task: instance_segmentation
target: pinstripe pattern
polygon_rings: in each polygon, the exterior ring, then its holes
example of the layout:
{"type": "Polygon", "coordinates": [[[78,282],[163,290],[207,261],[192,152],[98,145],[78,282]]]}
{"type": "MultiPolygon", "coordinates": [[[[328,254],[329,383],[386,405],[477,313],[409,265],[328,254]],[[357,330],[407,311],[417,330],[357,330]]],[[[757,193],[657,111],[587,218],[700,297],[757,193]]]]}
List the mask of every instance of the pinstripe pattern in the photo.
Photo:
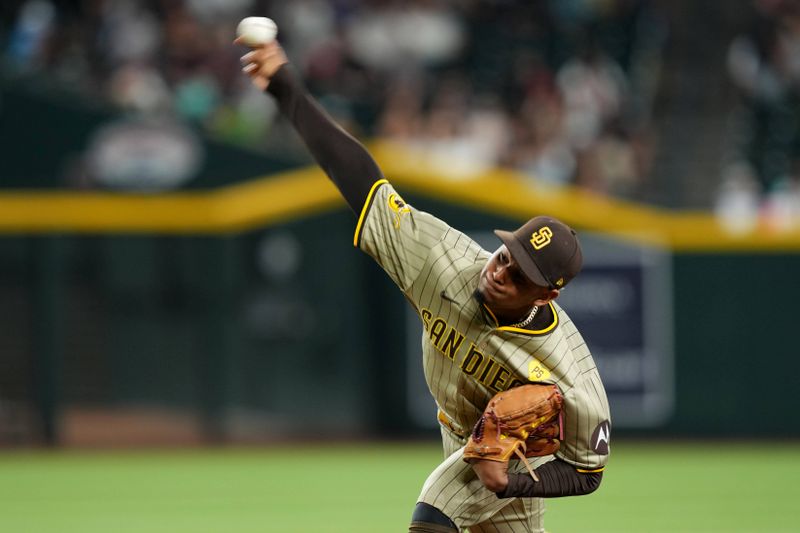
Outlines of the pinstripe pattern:
{"type": "MultiPolygon", "coordinates": [[[[426,480],[419,500],[437,507],[461,527],[469,527],[472,532],[521,532],[542,531],[543,502],[533,498],[501,500],[485,488],[461,456],[465,439],[490,399],[498,392],[529,381],[557,384],[564,397],[565,438],[557,456],[579,468],[595,469],[605,465],[608,456],[595,453],[590,441],[593,432],[601,422],[610,419],[607,399],[590,351],[568,315],[555,303],[550,304],[555,326],[538,332],[500,327],[473,295],[478,283],[478,276],[491,255],[467,236],[434,217],[397,202],[395,190],[387,183],[376,188],[357,232],[358,245],[379,263],[414,305],[423,322],[422,349],[425,378],[438,407],[450,429],[441,428],[446,459],[426,480]]],[[[512,460],[510,471],[524,471],[524,467],[512,460]]],[[[535,467],[552,458],[538,458],[532,462],[535,467]]]]}

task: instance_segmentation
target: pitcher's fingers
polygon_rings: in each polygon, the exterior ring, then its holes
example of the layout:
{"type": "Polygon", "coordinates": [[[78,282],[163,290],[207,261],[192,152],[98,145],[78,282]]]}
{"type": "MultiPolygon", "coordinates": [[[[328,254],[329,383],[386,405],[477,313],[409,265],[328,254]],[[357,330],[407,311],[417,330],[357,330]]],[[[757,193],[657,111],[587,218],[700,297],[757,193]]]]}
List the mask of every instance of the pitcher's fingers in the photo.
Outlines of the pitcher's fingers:
{"type": "Polygon", "coordinates": [[[238,45],[244,46],[249,48],[254,49],[262,48],[265,45],[259,44],[254,45],[252,44],[248,44],[245,40],[244,36],[241,36],[236,38],[233,42],[233,44],[238,45]]]}
{"type": "Polygon", "coordinates": [[[255,61],[256,60],[260,59],[260,54],[254,50],[252,51],[247,53],[240,57],[240,62],[243,64],[251,63],[255,61]]]}

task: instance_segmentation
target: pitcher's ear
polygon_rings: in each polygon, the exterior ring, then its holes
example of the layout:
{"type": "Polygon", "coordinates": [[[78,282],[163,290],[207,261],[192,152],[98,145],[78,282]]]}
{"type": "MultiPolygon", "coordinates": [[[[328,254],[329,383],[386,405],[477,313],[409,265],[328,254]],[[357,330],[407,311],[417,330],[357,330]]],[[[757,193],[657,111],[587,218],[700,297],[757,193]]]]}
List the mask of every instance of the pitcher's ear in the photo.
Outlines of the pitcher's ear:
{"type": "Polygon", "coordinates": [[[548,289],[546,294],[540,298],[534,301],[534,305],[543,306],[551,301],[556,299],[560,294],[560,289],[548,289]]]}

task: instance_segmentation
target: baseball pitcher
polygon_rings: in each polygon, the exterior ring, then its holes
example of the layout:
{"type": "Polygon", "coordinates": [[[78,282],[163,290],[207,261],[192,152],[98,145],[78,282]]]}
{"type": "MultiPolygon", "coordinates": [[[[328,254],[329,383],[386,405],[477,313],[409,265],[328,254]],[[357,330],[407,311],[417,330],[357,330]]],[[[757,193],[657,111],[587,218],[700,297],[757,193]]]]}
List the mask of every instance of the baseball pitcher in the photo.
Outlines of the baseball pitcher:
{"type": "Polygon", "coordinates": [[[582,264],[581,246],[574,230],[552,217],[535,217],[513,232],[496,230],[501,245],[493,254],[442,221],[405,203],[362,145],[336,125],[303,88],[277,41],[254,48],[241,59],[254,84],[274,96],[283,115],[291,122],[322,169],[334,183],[358,217],[353,244],[374,258],[414,306],[422,322],[422,351],[426,381],[438,407],[445,460],[426,479],[411,518],[410,532],[543,532],[543,498],[591,494],[599,486],[610,450],[610,415],[606,395],[590,351],[567,313],[555,302],[561,291],[579,272],[582,264]]]}

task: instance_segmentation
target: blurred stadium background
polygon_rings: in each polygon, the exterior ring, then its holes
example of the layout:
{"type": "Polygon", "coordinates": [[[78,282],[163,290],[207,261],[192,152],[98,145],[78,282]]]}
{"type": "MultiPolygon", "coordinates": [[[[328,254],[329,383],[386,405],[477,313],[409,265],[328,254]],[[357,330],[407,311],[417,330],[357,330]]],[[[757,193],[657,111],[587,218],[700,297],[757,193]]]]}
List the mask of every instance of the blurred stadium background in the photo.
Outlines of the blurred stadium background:
{"type": "Polygon", "coordinates": [[[798,321],[800,250],[800,3],[796,0],[275,0],[8,0],[0,12],[0,531],[401,531],[421,484],[438,459],[435,411],[419,370],[419,322],[379,269],[350,246],[355,220],[268,99],[250,87],[239,71],[240,50],[230,44],[240,18],[260,14],[276,19],[285,48],[314,94],[347,129],[365,141],[406,198],[494,247],[491,228],[514,226],[534,213],[550,213],[581,229],[587,251],[586,271],[562,297],[592,347],[612,403],[616,449],[603,486],[596,495],[551,504],[547,527],[557,531],[795,531],[800,425],[796,395],[800,354],[789,335],[798,321]]]}

